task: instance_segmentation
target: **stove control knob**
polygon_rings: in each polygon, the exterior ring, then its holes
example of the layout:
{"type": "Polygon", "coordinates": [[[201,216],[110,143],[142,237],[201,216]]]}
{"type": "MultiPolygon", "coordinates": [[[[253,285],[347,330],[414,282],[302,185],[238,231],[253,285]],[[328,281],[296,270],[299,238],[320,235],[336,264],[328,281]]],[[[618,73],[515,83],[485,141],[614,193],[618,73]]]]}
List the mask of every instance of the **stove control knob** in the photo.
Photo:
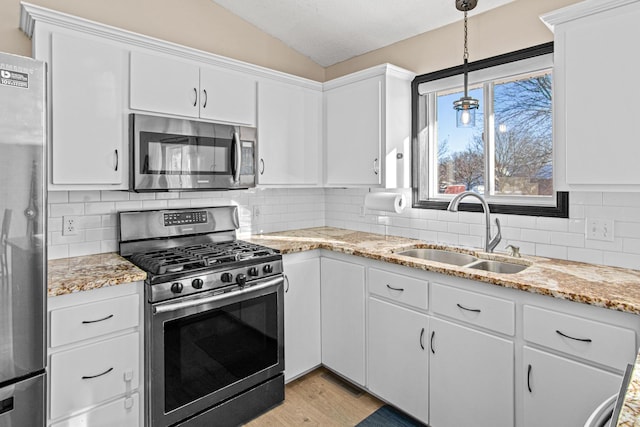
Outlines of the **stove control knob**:
{"type": "Polygon", "coordinates": [[[192,281],[192,287],[196,289],[200,289],[202,288],[204,283],[202,279],[198,278],[197,278],[192,281]]]}
{"type": "Polygon", "coordinates": [[[236,283],[241,286],[244,286],[246,283],[246,275],[244,274],[238,274],[236,277],[236,283]]]}
{"type": "Polygon", "coordinates": [[[176,282],[171,285],[171,291],[174,293],[181,293],[183,289],[183,284],[179,282],[176,282]]]}
{"type": "Polygon", "coordinates": [[[232,274],[230,273],[223,273],[221,276],[221,280],[224,282],[228,283],[232,281],[232,274]]]}
{"type": "Polygon", "coordinates": [[[259,274],[258,268],[254,267],[252,267],[248,270],[248,274],[251,276],[258,276],[259,274]]]}
{"type": "Polygon", "coordinates": [[[273,271],[273,266],[269,264],[265,264],[263,268],[264,273],[269,274],[271,274],[273,271]]]}

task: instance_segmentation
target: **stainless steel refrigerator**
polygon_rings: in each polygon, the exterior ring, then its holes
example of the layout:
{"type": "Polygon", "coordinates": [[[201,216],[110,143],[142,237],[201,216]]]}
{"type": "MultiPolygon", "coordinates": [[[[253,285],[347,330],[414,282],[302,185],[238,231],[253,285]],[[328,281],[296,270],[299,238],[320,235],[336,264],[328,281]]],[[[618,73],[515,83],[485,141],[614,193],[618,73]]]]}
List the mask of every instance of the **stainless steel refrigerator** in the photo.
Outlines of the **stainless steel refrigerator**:
{"type": "Polygon", "coordinates": [[[41,62],[18,56],[0,53],[0,310],[0,427],[29,427],[44,426],[46,419],[45,407],[46,321],[46,254],[45,139],[45,65],[41,62]]]}

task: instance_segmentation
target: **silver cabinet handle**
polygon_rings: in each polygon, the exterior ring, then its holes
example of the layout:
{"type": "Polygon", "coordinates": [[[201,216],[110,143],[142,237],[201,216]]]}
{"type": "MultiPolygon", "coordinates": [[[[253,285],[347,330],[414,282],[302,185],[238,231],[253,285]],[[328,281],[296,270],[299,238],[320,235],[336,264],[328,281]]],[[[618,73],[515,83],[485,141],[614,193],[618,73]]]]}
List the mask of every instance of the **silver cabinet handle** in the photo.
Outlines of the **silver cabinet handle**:
{"type": "Polygon", "coordinates": [[[198,97],[198,93],[197,88],[194,87],[193,89],[194,93],[194,100],[193,105],[194,107],[197,106],[198,97]]]}
{"type": "Polygon", "coordinates": [[[107,374],[114,370],[113,366],[105,371],[99,374],[94,375],[90,376],[82,376],[83,381],[84,380],[93,379],[107,374]]]}
{"type": "Polygon", "coordinates": [[[265,170],[265,163],[262,157],[260,160],[261,169],[260,170],[260,175],[263,175],[265,170]]]}
{"type": "Polygon", "coordinates": [[[100,322],[105,321],[114,317],[114,316],[115,315],[111,314],[107,316],[106,317],[94,320],[86,320],[82,321],[82,324],[89,324],[96,323],[100,322]]]}
{"type": "Polygon", "coordinates": [[[389,284],[386,284],[386,287],[391,290],[403,292],[404,290],[404,288],[398,288],[394,287],[389,284]]]}
{"type": "Polygon", "coordinates": [[[203,104],[203,108],[206,108],[208,99],[208,95],[206,89],[203,89],[203,97],[204,99],[203,104]]]}
{"type": "Polygon", "coordinates": [[[377,175],[379,174],[378,159],[379,158],[375,158],[373,162],[373,171],[375,175],[377,175]]]}
{"type": "Polygon", "coordinates": [[[284,292],[287,293],[288,293],[290,286],[289,279],[287,275],[284,275],[284,279],[286,283],[285,289],[284,292]]]}
{"type": "Polygon", "coordinates": [[[118,151],[117,149],[114,150],[115,160],[114,171],[118,171],[119,162],[119,158],[118,151]]]}

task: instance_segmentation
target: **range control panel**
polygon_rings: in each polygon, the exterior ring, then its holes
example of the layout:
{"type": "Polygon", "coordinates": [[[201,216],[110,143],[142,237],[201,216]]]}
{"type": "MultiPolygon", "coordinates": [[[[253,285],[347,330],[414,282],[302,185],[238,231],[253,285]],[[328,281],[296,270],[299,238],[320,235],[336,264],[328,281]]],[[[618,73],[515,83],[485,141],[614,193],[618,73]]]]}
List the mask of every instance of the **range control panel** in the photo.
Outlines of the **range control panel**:
{"type": "Polygon", "coordinates": [[[164,227],[180,225],[201,224],[207,223],[207,211],[191,211],[187,212],[180,212],[164,213],[164,227]]]}

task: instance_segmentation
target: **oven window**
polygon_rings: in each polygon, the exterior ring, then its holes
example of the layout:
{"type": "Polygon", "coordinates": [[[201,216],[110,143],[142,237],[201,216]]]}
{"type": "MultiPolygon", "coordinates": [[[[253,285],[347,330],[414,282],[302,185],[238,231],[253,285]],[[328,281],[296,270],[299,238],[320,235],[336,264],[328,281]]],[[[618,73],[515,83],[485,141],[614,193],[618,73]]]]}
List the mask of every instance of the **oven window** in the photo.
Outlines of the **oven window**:
{"type": "Polygon", "coordinates": [[[164,323],[165,405],[165,414],[199,398],[230,385],[278,363],[278,315],[277,292],[240,302],[202,313],[164,323]]]}
{"type": "Polygon", "coordinates": [[[230,174],[231,168],[231,139],[216,138],[141,132],[140,137],[140,173],[145,174],[174,175],[197,175],[230,174]]]}

